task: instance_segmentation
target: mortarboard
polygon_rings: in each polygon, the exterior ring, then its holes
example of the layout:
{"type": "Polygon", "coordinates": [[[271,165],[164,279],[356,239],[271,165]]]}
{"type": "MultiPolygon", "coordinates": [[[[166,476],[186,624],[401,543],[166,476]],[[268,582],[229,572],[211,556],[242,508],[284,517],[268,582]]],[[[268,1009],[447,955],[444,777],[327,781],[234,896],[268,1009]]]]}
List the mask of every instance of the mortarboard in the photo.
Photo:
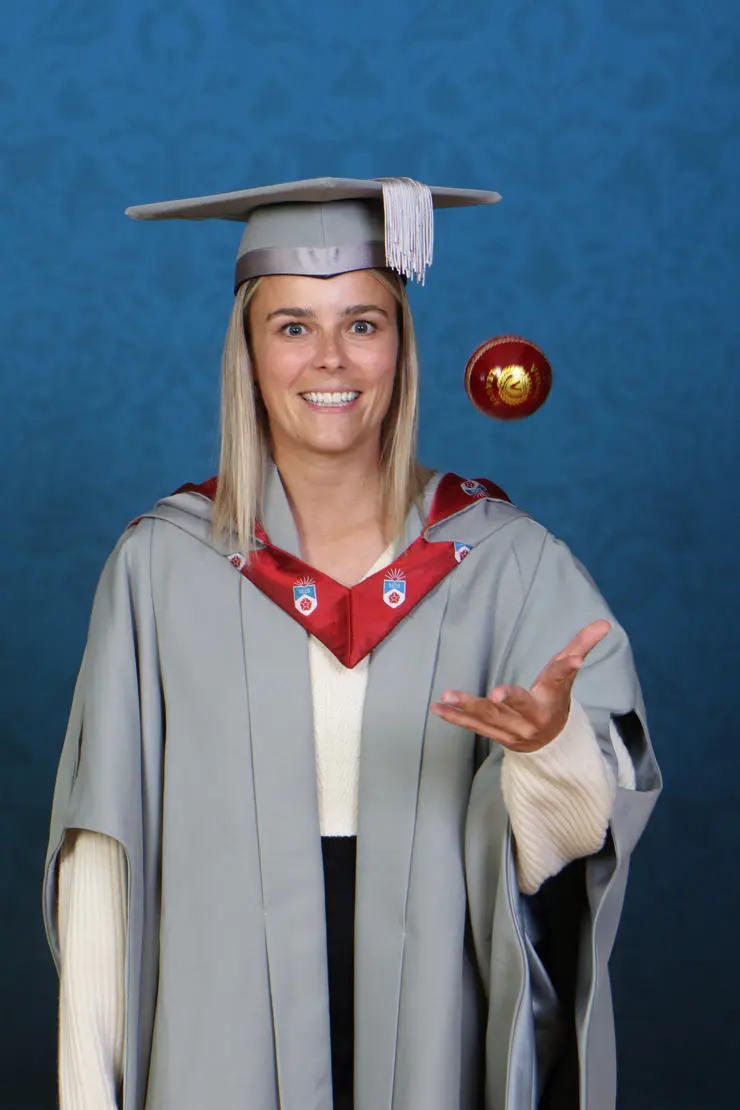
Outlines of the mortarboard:
{"type": "Polygon", "coordinates": [[[423,283],[426,268],[431,264],[433,244],[433,208],[454,207],[494,203],[501,199],[497,192],[428,186],[407,178],[359,179],[325,177],[213,195],[137,206],[126,209],[128,217],[141,220],[217,218],[247,223],[238,252],[235,277],[235,289],[252,277],[271,274],[296,274],[326,277],[358,269],[387,267],[423,283]]]}

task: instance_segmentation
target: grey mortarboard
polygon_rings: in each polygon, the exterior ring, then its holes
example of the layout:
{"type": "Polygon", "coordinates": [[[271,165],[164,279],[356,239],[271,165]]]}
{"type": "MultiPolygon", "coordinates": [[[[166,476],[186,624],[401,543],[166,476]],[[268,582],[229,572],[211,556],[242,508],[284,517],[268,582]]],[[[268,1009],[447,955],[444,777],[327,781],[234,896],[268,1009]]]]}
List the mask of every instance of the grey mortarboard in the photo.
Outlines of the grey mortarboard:
{"type": "Polygon", "coordinates": [[[246,223],[236,262],[235,290],[249,278],[272,274],[293,274],[326,277],[358,269],[387,267],[423,283],[426,269],[431,263],[433,246],[433,209],[495,203],[502,198],[495,192],[424,185],[409,178],[356,179],[324,177],[201,197],[147,204],[126,209],[126,216],[141,220],[218,218],[246,223]]]}

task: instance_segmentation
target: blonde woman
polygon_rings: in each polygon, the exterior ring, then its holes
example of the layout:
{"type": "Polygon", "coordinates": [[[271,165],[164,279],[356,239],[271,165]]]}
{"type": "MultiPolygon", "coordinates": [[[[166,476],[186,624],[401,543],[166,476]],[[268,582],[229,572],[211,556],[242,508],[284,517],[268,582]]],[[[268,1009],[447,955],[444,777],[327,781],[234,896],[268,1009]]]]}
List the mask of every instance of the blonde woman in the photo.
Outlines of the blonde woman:
{"type": "Polygon", "coordinates": [[[241,1107],[263,1110],[507,1110],[566,1105],[605,1110],[615,1105],[614,1048],[607,965],[621,910],[628,859],[660,789],[627,640],[591,581],[570,553],[488,481],[424,471],[416,460],[418,367],[404,279],[422,276],[431,258],[432,207],[491,202],[497,194],[427,188],[409,180],[320,180],[133,209],[139,218],[225,218],[245,220],[223,363],[221,457],[218,478],[167,497],[125,531],[101,577],[56,785],[45,884],[45,921],[60,976],[60,1099],[63,1110],[241,1107]]]}

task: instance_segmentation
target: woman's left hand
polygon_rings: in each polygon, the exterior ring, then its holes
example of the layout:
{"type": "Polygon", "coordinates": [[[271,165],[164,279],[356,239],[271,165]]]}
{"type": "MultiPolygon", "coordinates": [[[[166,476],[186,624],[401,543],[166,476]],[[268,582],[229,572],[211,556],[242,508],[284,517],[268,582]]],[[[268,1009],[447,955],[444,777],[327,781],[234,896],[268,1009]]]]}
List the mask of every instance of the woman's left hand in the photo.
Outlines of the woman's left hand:
{"type": "Polygon", "coordinates": [[[528,753],[537,751],[552,741],[564,728],[569,716],[571,692],[577,673],[587,655],[607,634],[611,626],[608,621],[602,619],[585,626],[562,651],[555,655],[539,674],[529,691],[517,686],[502,685],[495,687],[487,697],[472,696],[460,691],[450,690],[443,692],[441,702],[431,705],[431,711],[444,720],[489,738],[513,751],[528,753]]]}

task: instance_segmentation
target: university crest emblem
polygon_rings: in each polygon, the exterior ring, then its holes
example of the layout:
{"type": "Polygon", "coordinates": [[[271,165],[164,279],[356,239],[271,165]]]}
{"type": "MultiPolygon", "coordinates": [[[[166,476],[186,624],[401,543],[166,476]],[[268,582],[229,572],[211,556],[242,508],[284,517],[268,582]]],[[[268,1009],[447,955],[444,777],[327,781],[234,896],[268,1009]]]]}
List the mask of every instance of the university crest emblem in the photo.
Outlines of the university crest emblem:
{"type": "Polygon", "coordinates": [[[478,499],[489,496],[485,488],[481,483],[472,479],[468,479],[461,482],[461,488],[463,492],[472,498],[478,499]]]}
{"type": "Polygon", "coordinates": [[[455,541],[454,544],[455,558],[457,563],[460,563],[467,555],[471,551],[471,547],[469,545],[455,541]]]}
{"type": "Polygon", "coordinates": [[[293,589],[294,606],[298,612],[305,616],[312,614],[317,608],[318,603],[316,586],[312,579],[308,578],[301,578],[294,584],[293,589]]]}
{"type": "Polygon", "coordinates": [[[392,569],[385,574],[383,585],[383,602],[391,608],[395,609],[402,605],[406,599],[406,586],[405,577],[403,571],[392,569]]]}

